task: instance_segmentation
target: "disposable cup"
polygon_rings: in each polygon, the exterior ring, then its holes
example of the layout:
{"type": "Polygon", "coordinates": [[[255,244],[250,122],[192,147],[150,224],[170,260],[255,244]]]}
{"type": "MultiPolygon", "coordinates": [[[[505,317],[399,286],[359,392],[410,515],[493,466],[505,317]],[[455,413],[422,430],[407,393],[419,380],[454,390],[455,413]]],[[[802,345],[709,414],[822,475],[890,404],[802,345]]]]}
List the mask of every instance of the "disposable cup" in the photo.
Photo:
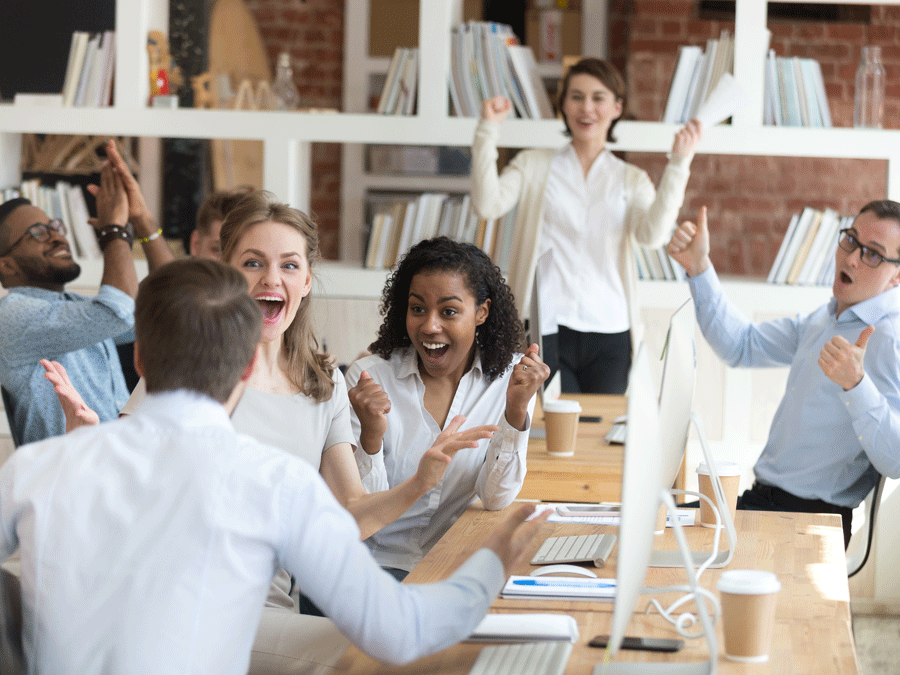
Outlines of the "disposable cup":
{"type": "Polygon", "coordinates": [[[730,570],[722,573],[717,583],[721,601],[725,654],[728,659],[741,662],[762,663],[768,660],[774,624],[777,595],[782,585],[774,573],[758,570],[730,570]]]}
{"type": "Polygon", "coordinates": [[[560,399],[560,400],[544,402],[543,409],[546,433],[546,443],[548,454],[555,456],[570,456],[574,455],[578,427],[579,415],[582,409],[577,401],[560,399]]]}
{"type": "MultiPolygon", "coordinates": [[[[729,509],[732,521],[734,521],[741,471],[740,465],[732,462],[716,462],[715,466],[721,482],[725,499],[729,509]]],[[[712,484],[709,468],[706,463],[701,463],[697,468],[699,492],[710,499],[713,504],[717,504],[712,484]]],[[[715,516],[711,508],[704,500],[700,500],[700,524],[705,527],[714,528],[716,524],[715,516]]],[[[719,515],[724,518],[724,514],[719,515]]]]}

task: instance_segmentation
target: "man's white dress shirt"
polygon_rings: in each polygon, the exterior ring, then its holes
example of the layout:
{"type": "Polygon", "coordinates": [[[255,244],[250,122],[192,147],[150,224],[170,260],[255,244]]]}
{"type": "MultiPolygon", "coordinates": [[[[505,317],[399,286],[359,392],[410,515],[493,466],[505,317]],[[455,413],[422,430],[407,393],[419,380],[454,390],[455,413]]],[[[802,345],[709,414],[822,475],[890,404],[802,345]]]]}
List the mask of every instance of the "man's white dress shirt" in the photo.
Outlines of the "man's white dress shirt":
{"type": "Polygon", "coordinates": [[[317,472],[304,461],[235,433],[223,406],[201,396],[180,392],[149,396],[132,416],[23,447],[0,469],[0,557],[21,548],[26,651],[30,671],[48,675],[59,673],[247,673],[250,651],[271,577],[279,565],[293,573],[300,587],[354,643],[378,659],[401,663],[441,649],[469,635],[505,581],[502,565],[494,552],[480,550],[446,582],[424,586],[400,585],[379,567],[360,540],[355,520],[339,505],[317,472]]]}

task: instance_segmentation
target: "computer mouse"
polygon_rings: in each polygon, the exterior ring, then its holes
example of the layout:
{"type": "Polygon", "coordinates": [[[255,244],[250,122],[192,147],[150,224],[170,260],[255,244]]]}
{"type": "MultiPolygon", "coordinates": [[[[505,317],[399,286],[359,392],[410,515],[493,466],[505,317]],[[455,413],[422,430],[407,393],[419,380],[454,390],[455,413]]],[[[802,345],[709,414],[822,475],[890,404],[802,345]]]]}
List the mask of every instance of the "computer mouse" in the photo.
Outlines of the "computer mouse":
{"type": "Polygon", "coordinates": [[[529,576],[540,576],[553,574],[578,575],[587,577],[596,578],[597,574],[588,568],[580,566],[567,564],[557,564],[540,567],[531,572],[529,576]]]}

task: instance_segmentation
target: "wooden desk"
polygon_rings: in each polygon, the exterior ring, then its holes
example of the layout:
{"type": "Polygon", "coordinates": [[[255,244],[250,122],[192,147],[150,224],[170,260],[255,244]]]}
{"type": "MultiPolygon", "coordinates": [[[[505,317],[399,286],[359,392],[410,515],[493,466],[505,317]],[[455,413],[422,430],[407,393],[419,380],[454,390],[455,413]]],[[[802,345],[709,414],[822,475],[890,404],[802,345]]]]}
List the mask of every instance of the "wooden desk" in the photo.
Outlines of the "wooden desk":
{"type": "MultiPolygon", "coordinates": [[[[774,571],[782,583],[776,617],[776,628],[768,664],[740,664],[724,659],[721,625],[716,627],[719,644],[719,672],[728,675],[764,673],[807,675],[859,675],[850,621],[849,598],[840,518],[833,515],[738,512],[737,521],[739,544],[729,569],[750,568],[774,571]]],[[[609,633],[613,604],[575,601],[553,604],[543,601],[496,600],[491,612],[563,611],[576,618],[581,633],[566,669],[567,675],[590,675],[605,653],[586,644],[596,634],[609,633]]],[[[469,509],[407,578],[411,582],[424,582],[444,578],[481,543],[506,512],[487,512],[477,506],[469,509]]],[[[482,645],[461,644],[401,668],[387,667],[351,648],[338,665],[338,669],[355,674],[404,675],[466,675],[482,645]]],[[[678,654],[666,655],[621,650],[615,660],[666,661],[697,661],[706,659],[706,641],[690,640],[678,654]]],[[[678,637],[673,628],[656,614],[641,614],[650,596],[642,596],[627,633],[645,636],[678,637]]],[[[583,531],[594,526],[549,523],[544,526],[525,557],[529,558],[545,536],[583,531]]],[[[683,570],[651,569],[644,585],[652,586],[684,582],[683,570]]],[[[694,526],[685,532],[694,549],[710,538],[711,530],[694,526]]],[[[707,570],[701,579],[702,586],[713,589],[721,570],[707,570]]],[[[675,548],[671,530],[659,537],[659,548],[675,548]]],[[[615,561],[600,572],[601,576],[615,576],[615,561]]],[[[660,601],[674,600],[677,595],[659,595],[660,601]]],[[[532,568],[526,564],[516,572],[526,573],[532,568]]]]}
{"type": "MultiPolygon", "coordinates": [[[[572,457],[555,457],[547,453],[545,439],[530,438],[527,455],[527,476],[518,498],[547,501],[580,502],[619,501],[621,489],[623,446],[607,444],[604,437],[610,429],[615,418],[625,413],[626,401],[625,396],[588,394],[573,395],[565,394],[561,398],[578,400],[583,407],[582,416],[603,416],[600,423],[580,422],[575,453],[572,457]]],[[[539,400],[535,408],[533,426],[538,429],[544,426],[539,400]]]]}

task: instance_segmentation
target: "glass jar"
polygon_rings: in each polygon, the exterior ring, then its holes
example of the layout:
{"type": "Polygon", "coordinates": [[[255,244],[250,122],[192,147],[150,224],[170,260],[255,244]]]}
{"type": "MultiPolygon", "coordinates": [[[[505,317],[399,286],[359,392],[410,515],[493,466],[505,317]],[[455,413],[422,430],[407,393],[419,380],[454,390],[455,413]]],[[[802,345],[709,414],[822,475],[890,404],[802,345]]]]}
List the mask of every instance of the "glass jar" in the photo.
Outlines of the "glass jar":
{"type": "Polygon", "coordinates": [[[881,128],[883,122],[885,83],[885,71],[881,61],[881,48],[877,46],[864,46],[862,50],[861,61],[856,75],[854,127],[881,128]]]}
{"type": "Polygon", "coordinates": [[[272,89],[279,110],[295,110],[299,107],[300,101],[300,97],[299,92],[293,79],[293,71],[289,53],[285,52],[280,52],[278,60],[275,78],[272,89]]]}

